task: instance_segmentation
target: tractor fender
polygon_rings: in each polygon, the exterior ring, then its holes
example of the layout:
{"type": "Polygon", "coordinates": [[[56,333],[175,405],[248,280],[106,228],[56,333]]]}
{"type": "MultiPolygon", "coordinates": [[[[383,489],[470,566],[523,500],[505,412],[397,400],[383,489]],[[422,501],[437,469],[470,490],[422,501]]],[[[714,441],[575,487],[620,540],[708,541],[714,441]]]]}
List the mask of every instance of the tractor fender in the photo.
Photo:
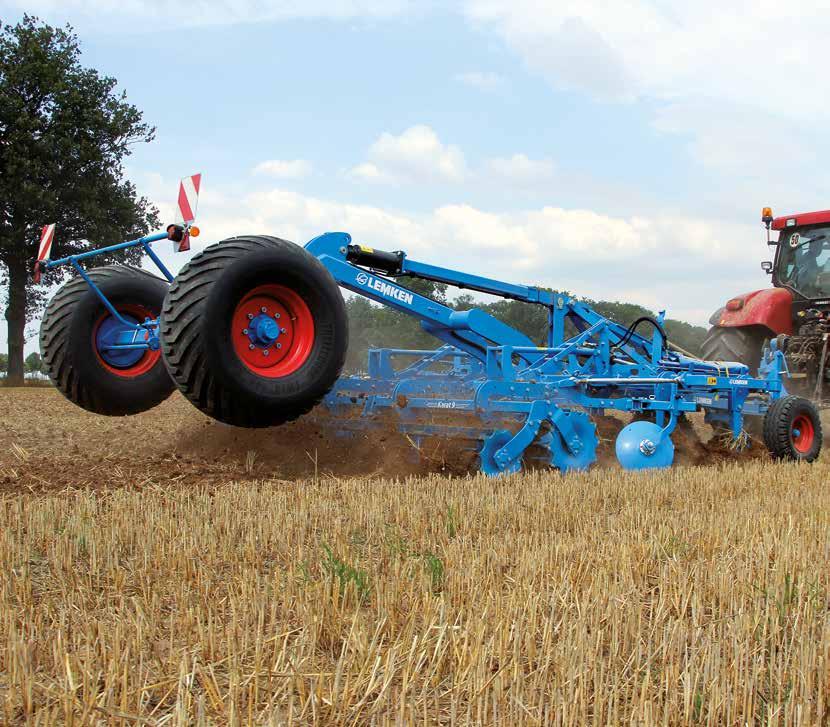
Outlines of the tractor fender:
{"type": "Polygon", "coordinates": [[[782,288],[769,288],[736,296],[729,301],[727,305],[717,310],[710,319],[710,325],[731,328],[753,326],[764,326],[775,334],[792,334],[792,307],[793,297],[790,291],[782,288]]]}

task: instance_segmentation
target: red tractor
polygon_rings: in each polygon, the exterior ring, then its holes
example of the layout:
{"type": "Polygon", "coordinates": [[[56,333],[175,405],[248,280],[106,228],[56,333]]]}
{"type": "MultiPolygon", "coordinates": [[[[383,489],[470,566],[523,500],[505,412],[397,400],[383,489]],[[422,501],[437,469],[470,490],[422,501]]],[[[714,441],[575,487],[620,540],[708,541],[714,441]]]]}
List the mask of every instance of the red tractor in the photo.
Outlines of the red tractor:
{"type": "Polygon", "coordinates": [[[813,399],[817,405],[830,405],[830,240],[830,210],[777,217],[773,217],[771,208],[764,208],[761,218],[767,229],[767,244],[775,247],[774,262],[762,262],[762,269],[772,277],[773,287],[743,294],[732,298],[710,318],[711,328],[702,346],[703,357],[709,360],[734,361],[748,364],[753,372],[758,368],[764,343],[775,338],[778,348],[785,354],[791,376],[787,386],[791,393],[813,399]],[[770,229],[779,232],[777,241],[770,238],[770,229]]]}

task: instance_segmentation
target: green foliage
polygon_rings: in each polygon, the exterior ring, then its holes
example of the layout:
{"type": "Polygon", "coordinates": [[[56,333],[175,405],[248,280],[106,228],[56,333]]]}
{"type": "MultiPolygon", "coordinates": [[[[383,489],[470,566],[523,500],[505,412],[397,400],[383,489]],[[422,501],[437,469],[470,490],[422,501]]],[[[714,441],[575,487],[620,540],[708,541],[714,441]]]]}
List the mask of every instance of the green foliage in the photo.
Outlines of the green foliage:
{"type": "Polygon", "coordinates": [[[5,374],[8,368],[8,358],[7,354],[0,353],[0,373],[5,374]]]}
{"type": "Polygon", "coordinates": [[[444,581],[444,565],[442,560],[437,556],[431,552],[423,553],[423,559],[425,568],[430,577],[431,584],[433,592],[437,593],[442,590],[444,581]]]}
{"type": "MultiPolygon", "coordinates": [[[[402,348],[433,349],[439,345],[437,339],[423,331],[417,319],[388,307],[376,304],[360,296],[354,296],[347,301],[350,327],[350,342],[347,360],[347,371],[365,370],[368,348],[402,348]]],[[[511,300],[500,300],[490,303],[481,303],[469,294],[461,294],[448,304],[458,310],[478,307],[527,335],[538,345],[545,345],[547,330],[547,310],[542,306],[511,300]]],[[[583,298],[584,302],[590,305],[599,313],[625,326],[642,316],[657,317],[654,312],[636,304],[594,300],[583,298]]],[[[671,342],[695,355],[699,353],[706,329],[673,319],[667,319],[664,326],[671,342]]],[[[441,302],[447,303],[447,286],[420,280],[401,278],[397,283],[441,302]]],[[[644,326],[643,332],[649,336],[652,332],[644,326]]]]}
{"type": "MultiPolygon", "coordinates": [[[[57,223],[52,257],[76,253],[104,244],[140,236],[158,225],[157,213],[150,203],[137,195],[134,185],[124,178],[123,162],[135,144],[152,141],[154,129],[142,121],[142,112],[126,101],[124,93],[116,89],[116,80],[81,65],[79,40],[70,27],[55,28],[27,15],[15,26],[0,24],[0,289],[4,294],[9,331],[9,373],[18,378],[22,373],[25,323],[43,306],[46,288],[33,285],[32,266],[37,254],[40,227],[47,223],[57,223]]],[[[96,260],[96,266],[120,260],[138,261],[140,253],[134,250],[96,260]]],[[[69,272],[65,268],[45,275],[47,283],[56,283],[69,272]]]]}
{"type": "Polygon", "coordinates": [[[25,360],[25,369],[27,373],[38,373],[42,371],[43,367],[43,363],[40,354],[36,352],[32,352],[25,360]]]}
{"type": "Polygon", "coordinates": [[[337,579],[341,592],[344,592],[349,583],[353,584],[359,601],[363,602],[370,594],[370,588],[368,575],[366,571],[358,569],[348,564],[339,558],[328,545],[323,543],[322,547],[326,557],[322,562],[324,572],[337,579]]]}

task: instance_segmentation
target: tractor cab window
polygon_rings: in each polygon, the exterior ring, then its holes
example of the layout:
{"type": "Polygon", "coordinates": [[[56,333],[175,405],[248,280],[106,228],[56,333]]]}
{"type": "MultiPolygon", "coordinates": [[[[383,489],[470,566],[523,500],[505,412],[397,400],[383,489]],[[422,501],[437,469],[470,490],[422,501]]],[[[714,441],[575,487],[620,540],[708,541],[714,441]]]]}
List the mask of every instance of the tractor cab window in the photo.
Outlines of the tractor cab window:
{"type": "Polygon", "coordinates": [[[779,239],[779,256],[777,272],[780,283],[793,289],[807,298],[830,297],[830,226],[815,226],[783,231],[779,239]]]}

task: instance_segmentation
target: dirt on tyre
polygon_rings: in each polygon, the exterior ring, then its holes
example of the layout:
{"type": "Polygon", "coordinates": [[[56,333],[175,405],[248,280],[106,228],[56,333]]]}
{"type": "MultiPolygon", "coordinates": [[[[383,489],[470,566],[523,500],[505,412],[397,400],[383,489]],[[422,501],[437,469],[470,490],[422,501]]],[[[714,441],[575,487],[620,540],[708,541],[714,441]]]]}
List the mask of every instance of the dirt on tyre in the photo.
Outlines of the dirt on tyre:
{"type": "Polygon", "coordinates": [[[797,396],[785,396],[773,402],[764,418],[764,443],[774,459],[783,460],[812,462],[819,457],[823,440],[821,420],[817,409],[811,401],[797,396]]]}
{"type": "MultiPolygon", "coordinates": [[[[166,399],[175,387],[164,366],[159,349],[115,350],[108,345],[123,326],[105,307],[101,300],[83,278],[77,277],[64,284],[47,305],[40,329],[40,348],[47,372],[55,385],[69,400],[88,411],[103,415],[118,416],[135,414],[151,409],[166,399]]],[[[141,323],[147,318],[158,319],[168,286],[166,281],[137,268],[121,265],[114,265],[88,270],[88,275],[128,323],[141,323]]]]}
{"type": "Polygon", "coordinates": [[[172,283],[164,303],[160,328],[164,363],[179,389],[197,408],[218,421],[242,427],[265,427],[286,423],[310,411],[332,387],[343,369],[348,341],[346,306],[335,280],[320,262],[303,248],[282,239],[265,236],[234,237],[211,246],[190,260],[172,283]]]}

